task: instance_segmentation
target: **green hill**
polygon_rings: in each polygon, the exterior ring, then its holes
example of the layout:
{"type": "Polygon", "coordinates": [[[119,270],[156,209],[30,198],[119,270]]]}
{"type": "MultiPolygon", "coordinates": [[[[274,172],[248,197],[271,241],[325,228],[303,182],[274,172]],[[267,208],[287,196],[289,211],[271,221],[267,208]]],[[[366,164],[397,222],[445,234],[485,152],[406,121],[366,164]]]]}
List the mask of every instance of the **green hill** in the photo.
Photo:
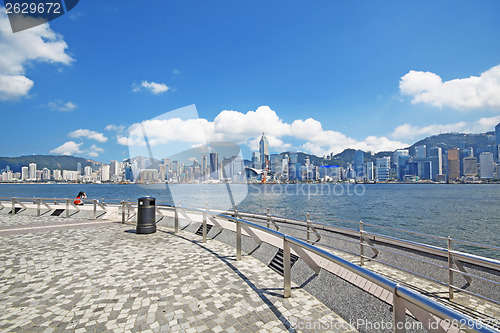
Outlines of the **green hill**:
{"type": "Polygon", "coordinates": [[[102,163],[87,159],[78,157],[68,156],[39,155],[27,155],[29,156],[11,157],[0,157],[0,170],[5,169],[8,165],[13,172],[21,172],[22,166],[27,166],[31,163],[36,163],[38,171],[44,168],[52,170],[58,169],[61,170],[77,170],[77,163],[81,163],[82,167],[89,166],[93,163],[102,164],[102,163]]]}

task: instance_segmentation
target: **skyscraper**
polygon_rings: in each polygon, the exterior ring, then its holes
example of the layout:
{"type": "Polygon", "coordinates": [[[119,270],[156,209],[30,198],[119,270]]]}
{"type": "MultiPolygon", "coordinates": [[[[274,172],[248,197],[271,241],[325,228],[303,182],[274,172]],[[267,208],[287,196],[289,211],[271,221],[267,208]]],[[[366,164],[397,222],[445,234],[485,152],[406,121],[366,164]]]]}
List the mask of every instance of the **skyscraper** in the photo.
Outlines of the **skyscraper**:
{"type": "Polygon", "coordinates": [[[109,181],[110,179],[110,166],[105,164],[101,166],[101,181],[104,182],[109,181]]]}
{"type": "Polygon", "coordinates": [[[21,176],[21,180],[23,180],[23,181],[28,179],[29,177],[29,168],[27,167],[22,167],[21,176]]]}
{"type": "Polygon", "coordinates": [[[426,156],[426,145],[415,146],[415,157],[418,158],[425,158],[426,156]]]}
{"type": "Polygon", "coordinates": [[[429,151],[429,156],[432,163],[432,172],[431,179],[436,180],[438,175],[440,175],[444,172],[442,172],[443,168],[442,153],[442,148],[438,147],[432,147],[429,151]]]}
{"type": "Polygon", "coordinates": [[[495,167],[493,155],[491,152],[484,152],[479,155],[480,174],[480,178],[485,179],[490,179],[494,178],[494,171],[495,167]]]}
{"type": "Polygon", "coordinates": [[[210,153],[210,175],[211,179],[219,180],[219,169],[218,154],[217,152],[214,152],[210,153]]]}
{"type": "Polygon", "coordinates": [[[261,139],[259,143],[259,147],[260,157],[262,165],[262,169],[265,169],[269,160],[269,143],[263,132],[261,139]]]}
{"type": "Polygon", "coordinates": [[[207,180],[207,171],[208,167],[207,156],[206,154],[202,154],[201,172],[201,177],[203,181],[207,180]]]}
{"type": "Polygon", "coordinates": [[[378,158],[376,160],[376,180],[379,181],[385,181],[389,180],[390,174],[390,158],[391,157],[387,156],[386,157],[378,158]]]}
{"type": "Polygon", "coordinates": [[[252,158],[251,160],[252,164],[252,168],[259,169],[261,168],[262,164],[260,158],[260,153],[258,152],[253,152],[252,154],[252,158]]]}
{"type": "Polygon", "coordinates": [[[37,176],[37,165],[34,163],[30,163],[29,166],[29,179],[32,180],[36,180],[37,176]]]}
{"type": "Polygon", "coordinates": [[[463,170],[464,176],[469,177],[473,177],[477,176],[477,158],[473,157],[467,157],[463,159],[463,170]]]}
{"type": "Polygon", "coordinates": [[[497,146],[500,145],[500,123],[495,126],[495,132],[496,144],[497,146]]]}
{"type": "Polygon", "coordinates": [[[354,155],[353,166],[357,178],[363,179],[364,177],[364,167],[363,169],[364,163],[364,152],[361,150],[357,150],[354,155]]]}
{"type": "Polygon", "coordinates": [[[365,166],[366,172],[365,171],[366,176],[366,180],[371,181],[375,180],[374,179],[374,167],[373,162],[370,161],[366,163],[366,168],[365,166]]]}
{"type": "Polygon", "coordinates": [[[459,178],[460,178],[460,167],[459,156],[460,158],[459,150],[458,148],[454,148],[452,149],[448,149],[447,153],[448,167],[448,179],[449,181],[453,181],[459,178]]]}

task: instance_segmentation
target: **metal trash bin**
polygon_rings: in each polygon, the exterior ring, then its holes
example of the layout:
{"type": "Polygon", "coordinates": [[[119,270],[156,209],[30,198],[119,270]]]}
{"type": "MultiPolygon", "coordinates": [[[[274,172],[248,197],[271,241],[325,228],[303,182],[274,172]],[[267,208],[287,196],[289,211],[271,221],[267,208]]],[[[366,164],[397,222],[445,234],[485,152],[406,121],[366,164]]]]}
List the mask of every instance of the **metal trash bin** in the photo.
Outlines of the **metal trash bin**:
{"type": "Polygon", "coordinates": [[[148,234],[156,232],[156,224],[155,209],[156,211],[155,202],[155,198],[147,196],[148,197],[142,197],[138,199],[138,208],[137,219],[136,234],[148,234]]]}

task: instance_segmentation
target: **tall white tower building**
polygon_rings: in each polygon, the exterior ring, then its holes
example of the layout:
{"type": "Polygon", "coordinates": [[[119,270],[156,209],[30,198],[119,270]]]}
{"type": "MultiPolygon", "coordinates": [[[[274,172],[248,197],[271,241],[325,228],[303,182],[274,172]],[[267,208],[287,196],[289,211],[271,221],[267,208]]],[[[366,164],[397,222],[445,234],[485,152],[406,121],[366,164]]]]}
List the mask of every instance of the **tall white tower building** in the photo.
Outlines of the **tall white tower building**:
{"type": "Polygon", "coordinates": [[[37,178],[37,165],[34,163],[30,163],[29,166],[29,179],[32,180],[36,180],[37,178]]]}
{"type": "Polygon", "coordinates": [[[262,165],[262,169],[265,169],[267,164],[269,161],[269,145],[268,141],[263,132],[261,139],[259,143],[259,147],[260,157],[262,165]]]}

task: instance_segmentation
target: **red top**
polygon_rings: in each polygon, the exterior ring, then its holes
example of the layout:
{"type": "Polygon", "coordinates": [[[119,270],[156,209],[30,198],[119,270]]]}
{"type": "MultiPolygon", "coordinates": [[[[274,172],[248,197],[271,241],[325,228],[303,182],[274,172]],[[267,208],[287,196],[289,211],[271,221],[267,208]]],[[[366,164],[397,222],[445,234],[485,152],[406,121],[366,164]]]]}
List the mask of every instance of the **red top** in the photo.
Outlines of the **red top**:
{"type": "Polygon", "coordinates": [[[81,198],[77,196],[74,201],[74,204],[77,205],[81,205],[82,203],[81,199],[80,201],[81,198]]]}

